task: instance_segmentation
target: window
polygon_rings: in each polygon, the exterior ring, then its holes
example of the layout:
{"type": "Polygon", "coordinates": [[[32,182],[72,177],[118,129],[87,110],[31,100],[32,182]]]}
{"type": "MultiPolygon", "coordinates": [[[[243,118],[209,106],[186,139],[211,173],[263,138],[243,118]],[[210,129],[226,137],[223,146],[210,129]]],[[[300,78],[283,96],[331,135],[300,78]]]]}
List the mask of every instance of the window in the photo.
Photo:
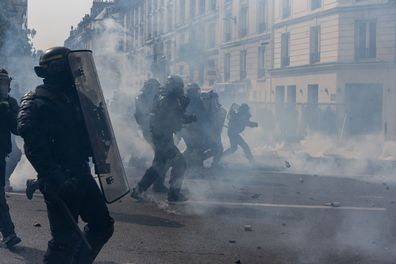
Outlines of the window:
{"type": "Polygon", "coordinates": [[[310,106],[314,106],[318,105],[319,85],[317,84],[310,84],[312,85],[308,85],[308,103],[310,106]]]}
{"type": "Polygon", "coordinates": [[[290,108],[295,108],[296,104],[296,86],[294,85],[289,85],[291,86],[287,86],[287,103],[290,108]]]}
{"type": "Polygon", "coordinates": [[[180,5],[179,8],[180,8],[179,12],[179,16],[180,22],[183,22],[185,19],[185,0],[178,0],[180,1],[180,5]]]}
{"type": "Polygon", "coordinates": [[[358,59],[372,58],[376,58],[376,21],[357,21],[355,24],[355,58],[358,59]]]}
{"type": "Polygon", "coordinates": [[[265,76],[265,46],[263,45],[258,48],[258,78],[264,78],[265,76]]]}
{"type": "Polygon", "coordinates": [[[217,0],[210,0],[210,7],[212,11],[216,10],[217,2],[217,0]]]}
{"type": "Polygon", "coordinates": [[[174,15],[173,12],[173,8],[172,4],[169,4],[168,7],[167,21],[167,25],[168,31],[172,31],[173,29],[173,19],[174,15]]]}
{"type": "Polygon", "coordinates": [[[204,84],[205,78],[205,66],[203,63],[199,65],[199,84],[202,86],[204,84]]]}
{"type": "Polygon", "coordinates": [[[240,80],[242,80],[246,79],[247,75],[247,50],[243,50],[241,51],[240,52],[240,80]]]}
{"type": "Polygon", "coordinates": [[[285,101],[285,87],[283,86],[276,86],[275,103],[278,106],[283,105],[285,101]]]}
{"type": "Polygon", "coordinates": [[[208,48],[214,48],[216,44],[216,26],[215,24],[211,24],[209,27],[208,32],[209,37],[208,44],[208,48]]]}
{"type": "Polygon", "coordinates": [[[206,0],[200,0],[199,9],[200,14],[204,14],[206,10],[206,0]]]}
{"type": "Polygon", "coordinates": [[[290,33],[288,32],[286,33],[282,33],[281,38],[281,66],[284,67],[289,66],[290,64],[289,46],[290,38],[290,33]]]}
{"type": "Polygon", "coordinates": [[[314,26],[316,27],[311,27],[310,32],[310,63],[312,64],[320,61],[320,37],[321,35],[320,26],[314,26]]]}
{"type": "Polygon", "coordinates": [[[282,0],[282,17],[283,19],[288,18],[291,14],[291,0],[282,0]]]}
{"type": "Polygon", "coordinates": [[[160,19],[159,26],[159,30],[161,34],[164,33],[164,21],[165,17],[164,19],[164,13],[162,9],[160,12],[160,19]]]}
{"type": "Polygon", "coordinates": [[[224,81],[229,81],[230,79],[230,69],[231,55],[230,53],[226,53],[224,57],[224,81]]]}
{"type": "Polygon", "coordinates": [[[247,6],[243,6],[240,11],[240,19],[239,28],[240,26],[239,33],[239,37],[244,37],[247,35],[248,31],[248,8],[247,6]]]}
{"type": "Polygon", "coordinates": [[[190,0],[190,17],[193,18],[195,17],[196,11],[196,0],[190,0]]]}
{"type": "Polygon", "coordinates": [[[267,29],[267,0],[258,0],[257,12],[258,12],[257,18],[258,22],[258,33],[262,33],[266,31],[267,29]]]}
{"type": "Polygon", "coordinates": [[[311,10],[315,10],[321,8],[322,6],[322,0],[311,0],[311,10]]]}
{"type": "Polygon", "coordinates": [[[231,41],[232,37],[232,24],[233,22],[231,6],[226,9],[224,21],[224,38],[225,42],[227,42],[231,41]]]}

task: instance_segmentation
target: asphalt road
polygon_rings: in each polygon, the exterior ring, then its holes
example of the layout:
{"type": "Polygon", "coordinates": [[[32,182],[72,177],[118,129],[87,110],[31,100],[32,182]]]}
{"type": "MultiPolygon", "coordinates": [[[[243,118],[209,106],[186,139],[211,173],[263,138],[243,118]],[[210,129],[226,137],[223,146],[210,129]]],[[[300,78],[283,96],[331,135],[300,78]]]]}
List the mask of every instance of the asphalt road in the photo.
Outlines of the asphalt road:
{"type": "MultiPolygon", "coordinates": [[[[396,188],[388,183],[376,183],[363,181],[361,177],[349,178],[309,175],[288,174],[238,166],[214,173],[206,173],[201,177],[190,178],[185,181],[186,191],[191,198],[190,202],[177,205],[170,205],[165,202],[165,196],[148,193],[147,202],[137,203],[128,197],[110,206],[112,214],[116,221],[115,234],[100,254],[96,263],[134,263],[138,264],[159,263],[242,263],[317,264],[321,263],[338,264],[365,264],[396,263],[395,243],[396,239],[395,211],[396,188]]],[[[24,241],[12,252],[0,248],[0,263],[8,264],[31,263],[40,263],[45,250],[49,234],[45,208],[42,197],[36,196],[33,201],[29,201],[21,194],[10,194],[9,202],[18,233],[24,241]],[[37,222],[42,227],[34,227],[37,222]]]]}

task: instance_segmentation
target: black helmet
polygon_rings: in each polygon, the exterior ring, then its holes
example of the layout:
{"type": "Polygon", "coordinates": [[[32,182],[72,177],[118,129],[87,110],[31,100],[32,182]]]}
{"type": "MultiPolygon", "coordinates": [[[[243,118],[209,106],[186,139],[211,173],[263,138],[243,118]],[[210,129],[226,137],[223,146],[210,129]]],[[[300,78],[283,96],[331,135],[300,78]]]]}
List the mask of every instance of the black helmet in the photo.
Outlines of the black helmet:
{"type": "Polygon", "coordinates": [[[184,95],[184,83],[181,77],[176,75],[172,75],[168,76],[166,81],[165,84],[165,88],[166,92],[170,94],[174,94],[178,96],[180,96],[184,95]]]}
{"type": "Polygon", "coordinates": [[[69,72],[70,68],[68,65],[68,55],[71,51],[70,49],[63,47],[55,47],[49,49],[45,51],[43,55],[41,55],[39,62],[39,66],[36,66],[34,69],[38,77],[42,78],[55,77],[69,72]]]}
{"type": "Polygon", "coordinates": [[[4,68],[0,68],[0,79],[5,79],[10,81],[13,79],[11,78],[10,78],[8,73],[4,68]]]}
{"type": "Polygon", "coordinates": [[[158,80],[151,78],[144,82],[144,86],[143,87],[142,92],[148,94],[155,93],[159,90],[160,84],[158,80]]]}
{"type": "Polygon", "coordinates": [[[250,111],[250,107],[245,103],[241,104],[241,105],[239,109],[240,112],[246,112],[250,111]]]}
{"type": "Polygon", "coordinates": [[[189,84],[188,84],[186,88],[187,96],[190,97],[199,97],[200,95],[200,90],[201,90],[200,86],[196,83],[191,83],[189,84]]]}
{"type": "Polygon", "coordinates": [[[7,97],[9,92],[10,92],[10,85],[12,78],[9,77],[8,73],[5,69],[1,68],[0,69],[0,98],[2,98],[7,97]]]}

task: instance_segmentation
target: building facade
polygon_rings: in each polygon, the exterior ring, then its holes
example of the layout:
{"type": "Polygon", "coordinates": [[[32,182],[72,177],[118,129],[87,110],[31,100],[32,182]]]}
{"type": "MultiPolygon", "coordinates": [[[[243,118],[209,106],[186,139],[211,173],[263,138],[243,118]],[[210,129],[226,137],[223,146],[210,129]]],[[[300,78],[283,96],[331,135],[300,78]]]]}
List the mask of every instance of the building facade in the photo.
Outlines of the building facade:
{"type": "MultiPolygon", "coordinates": [[[[303,125],[312,129],[329,130],[334,127],[340,135],[353,135],[383,132],[388,139],[396,139],[396,124],[394,120],[396,84],[395,74],[396,66],[396,7],[394,1],[318,0],[284,0],[275,2],[274,9],[275,16],[273,25],[274,39],[273,66],[271,70],[272,86],[266,93],[270,102],[276,104],[277,116],[294,116],[299,120],[304,120],[303,125]]],[[[293,131],[299,128],[288,127],[293,131]]]]}
{"type": "MultiPolygon", "coordinates": [[[[91,47],[90,42],[82,39],[92,31],[92,24],[109,17],[116,17],[123,29],[122,51],[129,60],[134,62],[134,84],[141,85],[149,72],[151,76],[162,79],[169,73],[180,74],[186,81],[199,83],[204,89],[216,89],[225,102],[249,102],[261,110],[266,109],[271,113],[274,126],[287,136],[297,134],[307,129],[323,131],[330,134],[347,135],[382,133],[389,139],[396,139],[396,119],[392,118],[395,110],[396,88],[396,3],[392,0],[145,0],[128,1],[115,0],[94,18],[89,16],[73,31],[81,33],[70,35],[67,44],[84,42],[87,48],[91,47]]],[[[94,30],[95,34],[100,35],[100,31],[94,30]]]]}

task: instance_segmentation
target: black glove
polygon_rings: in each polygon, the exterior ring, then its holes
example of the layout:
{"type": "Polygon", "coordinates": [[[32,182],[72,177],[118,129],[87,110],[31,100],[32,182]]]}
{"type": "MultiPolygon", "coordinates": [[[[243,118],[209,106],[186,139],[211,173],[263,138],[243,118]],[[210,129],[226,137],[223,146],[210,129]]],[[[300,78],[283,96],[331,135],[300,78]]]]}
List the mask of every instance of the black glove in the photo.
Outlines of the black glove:
{"type": "Polygon", "coordinates": [[[11,107],[8,101],[9,100],[3,99],[1,99],[0,102],[0,116],[4,116],[9,114],[11,110],[11,107]]]}
{"type": "Polygon", "coordinates": [[[183,118],[183,124],[190,124],[194,122],[197,122],[197,117],[194,115],[184,115],[183,118]]]}
{"type": "Polygon", "coordinates": [[[188,97],[184,96],[183,96],[181,97],[180,98],[180,104],[183,110],[185,111],[185,110],[188,106],[190,102],[190,99],[188,97]]]}

